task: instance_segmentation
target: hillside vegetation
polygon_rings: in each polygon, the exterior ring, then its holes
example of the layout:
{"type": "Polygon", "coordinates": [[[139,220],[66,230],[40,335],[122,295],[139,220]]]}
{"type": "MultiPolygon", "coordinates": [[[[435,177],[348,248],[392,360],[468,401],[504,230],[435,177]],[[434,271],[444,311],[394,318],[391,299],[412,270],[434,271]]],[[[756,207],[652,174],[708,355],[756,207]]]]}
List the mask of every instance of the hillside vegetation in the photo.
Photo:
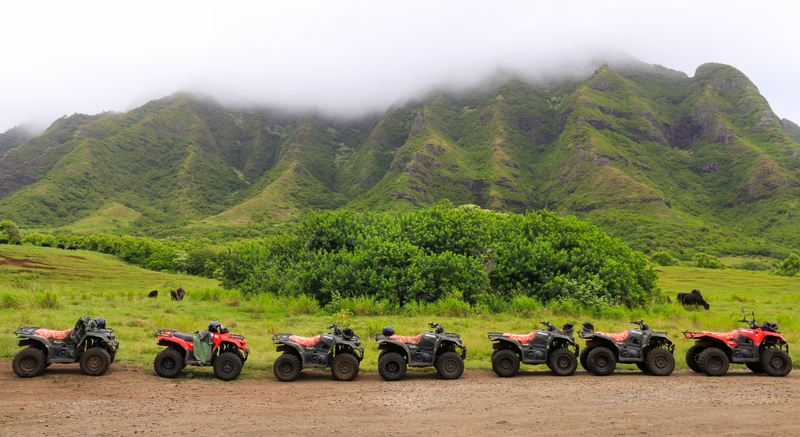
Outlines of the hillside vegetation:
{"type": "Polygon", "coordinates": [[[542,209],[587,220],[642,252],[666,251],[678,259],[689,260],[697,253],[782,257],[800,249],[798,226],[800,183],[800,147],[795,139],[797,125],[777,117],[756,87],[741,71],[723,64],[704,64],[691,76],[659,66],[643,64],[601,65],[587,78],[544,83],[508,78],[460,92],[437,91],[380,114],[356,119],[337,119],[314,112],[292,113],[271,108],[228,109],[207,98],[179,93],[121,114],[77,115],[57,120],[47,131],[10,150],[0,161],[0,205],[5,217],[28,229],[92,233],[92,227],[120,234],[185,238],[202,235],[225,242],[233,237],[257,237],[274,233],[275,225],[290,227],[310,211],[345,208],[393,214],[428,208],[447,198],[455,205],[470,204],[495,211],[517,213],[542,209]]]}

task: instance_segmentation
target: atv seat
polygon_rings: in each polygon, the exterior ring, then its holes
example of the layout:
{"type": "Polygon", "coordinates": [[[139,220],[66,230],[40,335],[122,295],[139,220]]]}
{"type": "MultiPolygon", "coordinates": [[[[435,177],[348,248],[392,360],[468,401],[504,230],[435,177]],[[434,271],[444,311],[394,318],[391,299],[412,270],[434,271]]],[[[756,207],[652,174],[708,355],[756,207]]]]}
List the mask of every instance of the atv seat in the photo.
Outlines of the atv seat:
{"type": "Polygon", "coordinates": [[[736,339],[739,335],[739,330],[737,329],[735,330],[723,333],[716,332],[702,331],[702,334],[704,334],[716,336],[722,338],[722,339],[731,341],[736,339]]]}
{"type": "Polygon", "coordinates": [[[63,340],[69,336],[72,331],[72,328],[63,331],[46,329],[44,328],[40,328],[35,331],[35,335],[41,336],[47,338],[58,340],[63,340]]]}
{"type": "Polygon", "coordinates": [[[620,333],[615,334],[611,333],[595,332],[595,334],[606,336],[611,338],[616,342],[621,342],[628,338],[629,334],[629,331],[625,331],[620,333]]]}
{"type": "Polygon", "coordinates": [[[313,337],[303,337],[295,335],[291,335],[289,338],[290,341],[309,347],[316,345],[319,341],[322,335],[317,335],[313,337]]]}
{"type": "Polygon", "coordinates": [[[416,336],[391,335],[393,336],[389,337],[394,340],[399,341],[406,344],[419,344],[422,338],[423,334],[420,334],[416,336]]]}
{"type": "Polygon", "coordinates": [[[188,334],[182,333],[176,331],[172,331],[173,335],[174,336],[178,338],[189,342],[193,342],[193,336],[192,334],[188,334]]]}
{"type": "Polygon", "coordinates": [[[531,341],[535,338],[536,334],[536,332],[535,331],[528,334],[522,335],[512,334],[508,333],[504,333],[503,336],[520,342],[521,343],[527,343],[531,341]]]}

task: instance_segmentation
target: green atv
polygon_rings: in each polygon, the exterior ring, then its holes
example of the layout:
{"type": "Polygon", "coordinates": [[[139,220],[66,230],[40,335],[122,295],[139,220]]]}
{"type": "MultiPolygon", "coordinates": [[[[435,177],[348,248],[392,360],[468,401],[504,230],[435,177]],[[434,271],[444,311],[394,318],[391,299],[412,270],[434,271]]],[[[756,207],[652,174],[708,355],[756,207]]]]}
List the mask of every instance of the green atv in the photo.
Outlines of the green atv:
{"type": "Polygon", "coordinates": [[[38,327],[19,327],[13,332],[19,340],[19,346],[28,346],[16,354],[12,363],[13,370],[19,377],[34,377],[43,373],[46,367],[53,363],[69,363],[80,362],[80,368],[84,374],[92,376],[99,376],[104,374],[113,362],[119,347],[119,342],[116,338],[113,329],[106,327],[106,322],[101,318],[84,317],[79,319],[74,328],[61,331],[46,329],[38,327]]]}

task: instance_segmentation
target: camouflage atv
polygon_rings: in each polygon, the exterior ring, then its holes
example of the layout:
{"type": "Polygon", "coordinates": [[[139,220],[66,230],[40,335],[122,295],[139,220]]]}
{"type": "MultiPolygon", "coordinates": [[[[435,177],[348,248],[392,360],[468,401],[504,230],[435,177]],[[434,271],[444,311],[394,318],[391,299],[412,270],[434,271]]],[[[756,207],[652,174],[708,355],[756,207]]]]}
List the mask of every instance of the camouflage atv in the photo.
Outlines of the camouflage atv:
{"type": "Polygon", "coordinates": [[[274,343],[279,345],[276,350],[283,353],[274,361],[273,370],[276,378],[281,381],[292,381],[298,377],[303,368],[324,368],[331,367],[334,378],[341,381],[349,381],[354,379],[359,371],[359,365],[363,358],[364,348],[360,342],[360,337],[350,328],[342,329],[335,323],[327,328],[334,331],[311,337],[303,337],[287,333],[280,333],[273,335],[272,339],[274,343]]]}
{"type": "Polygon", "coordinates": [[[573,337],[574,325],[570,323],[565,324],[560,332],[550,321],[539,322],[547,327],[547,329],[540,329],[525,335],[518,335],[506,333],[492,332],[487,333],[489,340],[493,341],[492,368],[499,377],[512,377],[518,372],[521,362],[525,364],[545,364],[558,376],[568,376],[573,374],[577,368],[578,362],[577,356],[579,348],[573,337]]]}
{"type": "Polygon", "coordinates": [[[53,330],[36,327],[19,327],[13,333],[20,339],[19,346],[28,346],[16,354],[12,363],[13,370],[19,377],[34,377],[40,375],[51,363],[70,363],[79,362],[81,370],[84,374],[91,376],[99,376],[104,374],[113,362],[120,343],[116,338],[113,329],[107,328],[105,320],[98,318],[83,317],[79,319],[74,327],[63,331],[53,330]]]}
{"type": "Polygon", "coordinates": [[[386,381],[394,381],[402,379],[406,372],[407,365],[414,367],[434,366],[442,379],[458,379],[464,371],[464,360],[466,356],[466,348],[463,344],[460,335],[446,332],[443,327],[435,323],[430,323],[429,325],[435,330],[422,333],[416,336],[407,336],[395,335],[394,329],[390,326],[384,327],[382,333],[375,334],[375,338],[381,351],[378,364],[380,374],[386,381]],[[455,351],[460,349],[460,354],[455,351]]]}

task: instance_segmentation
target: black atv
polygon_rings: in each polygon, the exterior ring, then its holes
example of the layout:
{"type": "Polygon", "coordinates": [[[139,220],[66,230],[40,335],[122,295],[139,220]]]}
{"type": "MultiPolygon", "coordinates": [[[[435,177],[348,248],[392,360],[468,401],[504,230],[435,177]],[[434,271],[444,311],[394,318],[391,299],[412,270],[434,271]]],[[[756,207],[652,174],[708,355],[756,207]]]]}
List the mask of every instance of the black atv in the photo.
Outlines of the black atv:
{"type": "Polygon", "coordinates": [[[443,327],[435,323],[429,323],[434,331],[425,332],[416,336],[405,336],[395,335],[394,329],[390,326],[384,327],[382,333],[375,334],[378,349],[382,351],[379,356],[379,373],[386,381],[394,381],[399,380],[405,375],[407,365],[417,367],[434,366],[442,379],[458,379],[464,371],[464,360],[466,356],[466,348],[463,344],[460,335],[446,332],[443,327]],[[460,354],[455,351],[460,350],[460,354]]]}
{"type": "Polygon", "coordinates": [[[659,376],[665,376],[671,374],[674,369],[675,363],[673,354],[675,346],[664,332],[651,331],[647,324],[640,320],[631,322],[638,325],[639,329],[634,328],[617,334],[594,332],[594,326],[588,322],[583,324],[583,330],[578,334],[581,338],[586,339],[586,346],[580,354],[580,363],[585,369],[598,376],[604,376],[613,373],[617,362],[636,364],[640,370],[659,376]]]}
{"type": "Polygon", "coordinates": [[[330,366],[334,377],[338,380],[345,381],[353,380],[357,376],[360,363],[363,359],[364,349],[360,342],[360,337],[354,333],[351,328],[340,329],[336,323],[326,328],[334,331],[311,337],[303,337],[286,333],[280,333],[273,335],[272,339],[275,344],[279,344],[276,351],[283,352],[274,362],[273,370],[277,379],[281,381],[294,381],[298,376],[303,368],[326,368],[330,366]]]}
{"type": "Polygon", "coordinates": [[[499,377],[513,377],[518,371],[521,363],[534,365],[545,364],[558,376],[568,376],[574,373],[577,368],[578,362],[577,356],[579,348],[573,337],[574,325],[570,323],[565,324],[560,332],[550,321],[539,322],[547,327],[547,329],[540,329],[525,335],[519,335],[495,332],[488,332],[488,339],[493,341],[492,368],[499,377]]]}
{"type": "Polygon", "coordinates": [[[84,317],[79,319],[74,327],[63,331],[51,330],[38,327],[19,327],[13,333],[20,339],[19,346],[28,346],[14,356],[12,365],[14,372],[21,377],[34,377],[40,375],[51,363],[69,363],[80,362],[81,371],[86,375],[95,376],[103,375],[109,368],[114,359],[120,343],[116,338],[113,329],[106,327],[106,322],[101,318],[84,317]]]}

